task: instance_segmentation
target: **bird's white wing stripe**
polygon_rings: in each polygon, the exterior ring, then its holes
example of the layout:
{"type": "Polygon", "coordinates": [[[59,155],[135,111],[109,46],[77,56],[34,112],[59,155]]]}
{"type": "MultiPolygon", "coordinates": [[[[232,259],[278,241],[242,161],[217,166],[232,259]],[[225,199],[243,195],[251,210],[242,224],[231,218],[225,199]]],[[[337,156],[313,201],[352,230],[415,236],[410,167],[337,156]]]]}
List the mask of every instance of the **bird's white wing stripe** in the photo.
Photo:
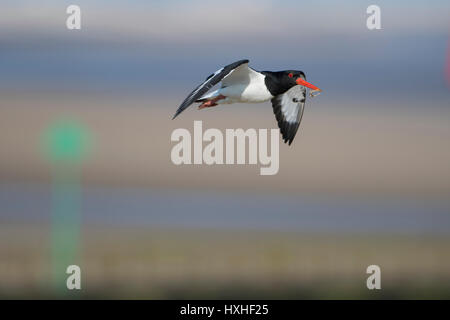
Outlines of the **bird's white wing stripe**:
{"type": "Polygon", "coordinates": [[[224,68],[221,68],[214,73],[206,80],[195,90],[187,97],[191,97],[198,93],[199,91],[200,90],[214,77],[224,70],[224,68]]]}
{"type": "Polygon", "coordinates": [[[188,107],[205,93],[210,90],[213,86],[219,82],[225,77],[232,71],[241,65],[248,63],[248,60],[239,60],[220,69],[215,72],[206,79],[202,84],[195,88],[181,104],[178,108],[173,118],[174,118],[184,110],[188,107]]]}
{"type": "Polygon", "coordinates": [[[285,142],[291,143],[298,129],[298,127],[301,121],[304,109],[306,94],[306,89],[302,86],[296,85],[283,94],[279,95],[272,99],[272,103],[275,115],[277,119],[279,127],[285,142]]]}
{"type": "Polygon", "coordinates": [[[293,101],[291,95],[286,93],[282,96],[282,100],[281,103],[282,107],[281,110],[285,117],[285,121],[292,122],[296,122],[299,106],[299,104],[293,101]]]}
{"type": "Polygon", "coordinates": [[[250,83],[251,79],[260,75],[258,72],[252,69],[248,66],[248,63],[245,63],[236,68],[223,78],[222,83],[222,87],[225,87],[242,83],[242,84],[246,84],[250,83]]]}

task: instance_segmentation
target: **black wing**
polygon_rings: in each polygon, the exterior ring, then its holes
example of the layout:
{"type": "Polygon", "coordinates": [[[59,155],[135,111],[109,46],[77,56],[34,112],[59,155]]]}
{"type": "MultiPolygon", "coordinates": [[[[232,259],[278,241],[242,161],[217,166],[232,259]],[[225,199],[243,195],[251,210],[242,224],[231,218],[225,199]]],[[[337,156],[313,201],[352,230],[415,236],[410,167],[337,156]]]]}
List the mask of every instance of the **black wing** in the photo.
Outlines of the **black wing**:
{"type": "Polygon", "coordinates": [[[214,86],[218,83],[232,71],[241,65],[249,62],[249,60],[239,60],[220,69],[214,73],[209,76],[204,82],[191,92],[178,108],[175,114],[172,119],[176,117],[198,99],[202,96],[214,86]]]}
{"type": "Polygon", "coordinates": [[[286,92],[275,97],[271,100],[273,108],[283,139],[285,143],[291,144],[295,136],[300,124],[303,115],[306,97],[306,87],[297,84],[286,92]]]}

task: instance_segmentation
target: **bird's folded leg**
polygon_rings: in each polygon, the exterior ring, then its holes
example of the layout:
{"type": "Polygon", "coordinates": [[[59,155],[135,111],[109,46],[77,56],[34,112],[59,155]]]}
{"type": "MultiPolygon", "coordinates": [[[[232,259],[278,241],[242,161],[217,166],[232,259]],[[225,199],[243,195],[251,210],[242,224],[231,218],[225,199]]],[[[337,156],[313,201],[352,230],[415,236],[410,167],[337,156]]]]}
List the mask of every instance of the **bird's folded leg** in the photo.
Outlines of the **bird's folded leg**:
{"type": "Polygon", "coordinates": [[[217,106],[217,104],[216,102],[222,99],[225,99],[226,97],[222,95],[219,95],[213,99],[205,101],[197,108],[200,110],[205,108],[217,106]]]}
{"type": "Polygon", "coordinates": [[[209,100],[204,102],[200,105],[199,104],[198,110],[200,110],[206,108],[217,106],[218,105],[211,100],[209,100]]]}

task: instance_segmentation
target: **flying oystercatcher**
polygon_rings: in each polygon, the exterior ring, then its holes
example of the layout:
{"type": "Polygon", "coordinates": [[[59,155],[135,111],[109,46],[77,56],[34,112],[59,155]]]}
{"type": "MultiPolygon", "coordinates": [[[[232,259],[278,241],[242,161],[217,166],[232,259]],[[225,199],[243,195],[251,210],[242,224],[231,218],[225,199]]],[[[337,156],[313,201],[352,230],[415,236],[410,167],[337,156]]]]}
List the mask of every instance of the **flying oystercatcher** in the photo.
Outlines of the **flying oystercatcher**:
{"type": "Polygon", "coordinates": [[[317,87],[307,82],[305,75],[302,71],[290,70],[274,72],[268,71],[256,71],[248,66],[249,60],[239,60],[220,69],[208,77],[204,82],[191,92],[178,108],[173,119],[195,102],[201,102],[199,109],[207,108],[216,106],[220,104],[228,104],[240,102],[247,103],[257,103],[271,100],[273,108],[284,142],[290,145],[295,137],[303,115],[306,97],[306,88],[312,89],[309,96],[313,97],[315,92],[319,93],[321,90],[317,87]],[[222,84],[220,88],[207,94],[210,89],[222,80],[222,84]]]}

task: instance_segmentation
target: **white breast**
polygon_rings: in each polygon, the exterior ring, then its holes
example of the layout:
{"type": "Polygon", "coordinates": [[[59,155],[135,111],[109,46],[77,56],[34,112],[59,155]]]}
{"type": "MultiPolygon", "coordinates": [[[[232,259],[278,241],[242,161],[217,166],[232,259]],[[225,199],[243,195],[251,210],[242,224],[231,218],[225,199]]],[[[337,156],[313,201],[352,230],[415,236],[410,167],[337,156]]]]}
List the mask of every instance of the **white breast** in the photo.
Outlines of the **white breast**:
{"type": "Polygon", "coordinates": [[[236,102],[253,103],[257,103],[267,101],[273,98],[273,97],[266,87],[264,80],[266,76],[258,72],[253,72],[250,76],[250,80],[246,83],[232,83],[225,87],[219,89],[219,93],[227,97],[229,99],[224,100],[223,103],[232,103],[236,102]]]}
{"type": "Polygon", "coordinates": [[[220,95],[226,96],[226,99],[218,100],[217,104],[226,104],[238,102],[251,103],[257,103],[266,101],[272,99],[273,97],[265,85],[265,76],[259,72],[248,67],[248,64],[243,64],[235,69],[222,80],[222,87],[214,91],[203,96],[201,99],[212,99],[220,95]]]}
{"type": "Polygon", "coordinates": [[[273,98],[272,94],[269,92],[265,84],[265,75],[258,73],[257,72],[257,76],[252,78],[252,80],[242,93],[241,98],[241,102],[263,102],[269,100],[273,98]]]}

